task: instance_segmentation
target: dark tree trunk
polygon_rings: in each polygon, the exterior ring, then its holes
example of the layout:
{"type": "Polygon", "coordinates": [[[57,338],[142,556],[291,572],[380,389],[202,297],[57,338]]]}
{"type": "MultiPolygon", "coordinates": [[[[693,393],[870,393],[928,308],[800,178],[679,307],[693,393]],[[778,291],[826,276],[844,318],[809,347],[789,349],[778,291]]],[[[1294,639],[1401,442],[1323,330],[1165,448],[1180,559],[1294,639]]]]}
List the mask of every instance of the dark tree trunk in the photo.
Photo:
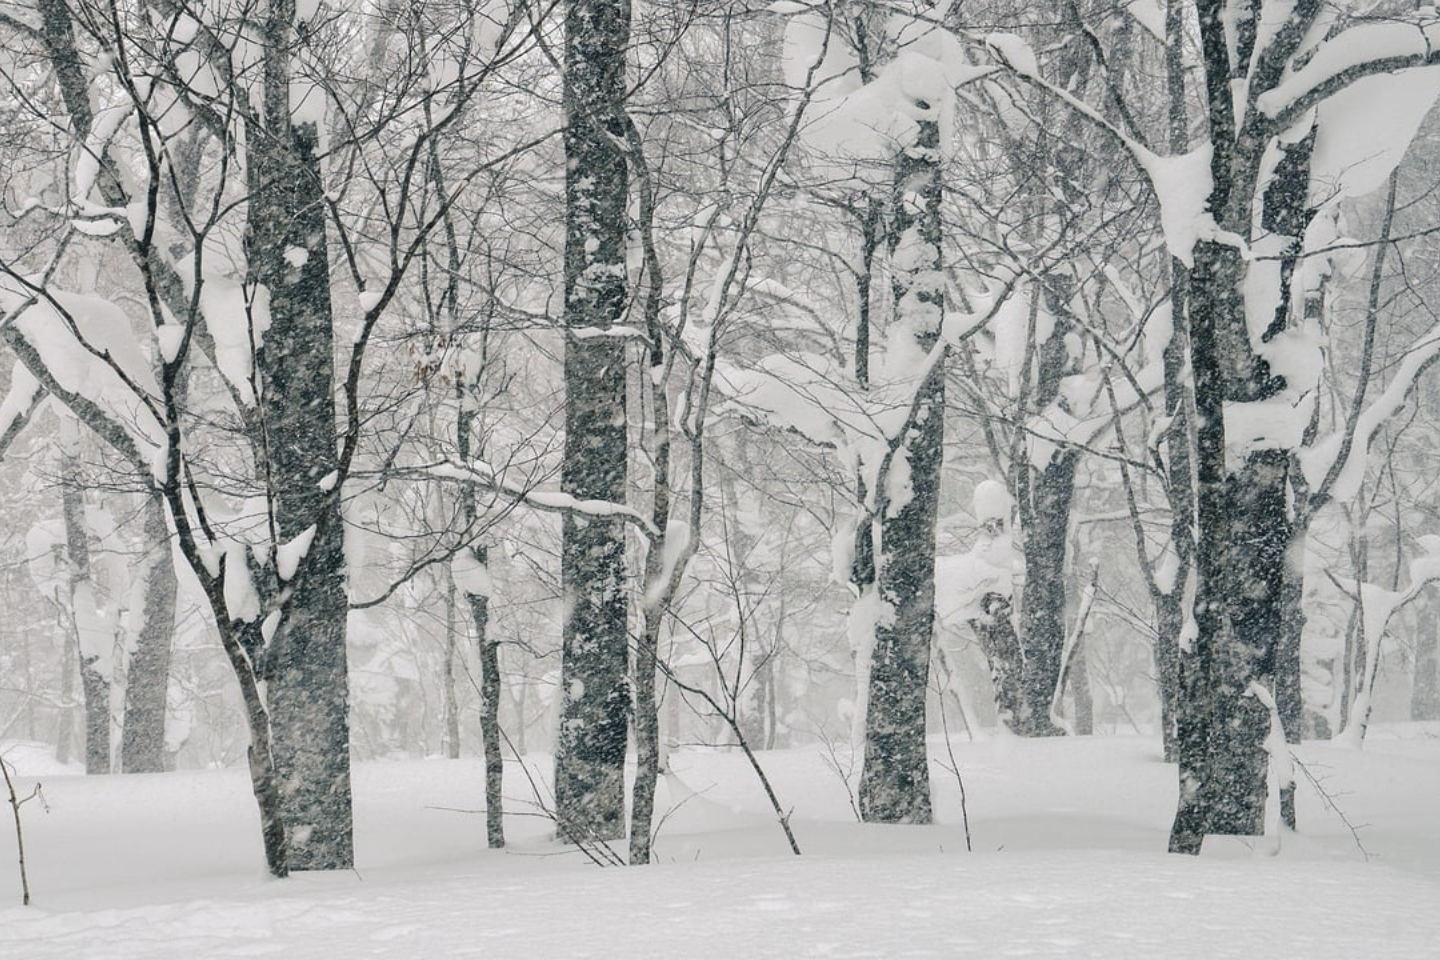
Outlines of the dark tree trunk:
{"type": "Polygon", "coordinates": [[[1255,64],[1249,58],[1258,41],[1260,16],[1252,10],[1237,18],[1226,0],[1201,0],[1198,11],[1211,146],[1212,189],[1207,204],[1221,233],[1196,243],[1189,288],[1190,350],[1195,383],[1198,531],[1195,642],[1181,659],[1182,702],[1178,725],[1181,791],[1169,847],[1175,852],[1198,853],[1206,833],[1256,835],[1263,831],[1269,711],[1250,691],[1252,683],[1274,688],[1279,669],[1296,671],[1278,682],[1287,697],[1298,683],[1298,659],[1285,649],[1282,634],[1289,590],[1285,568],[1296,530],[1289,502],[1290,450],[1272,446],[1231,453],[1235,468],[1227,464],[1225,406],[1239,407],[1277,397],[1287,386],[1256,353],[1253,337],[1267,342],[1286,329],[1292,315],[1291,283],[1298,246],[1313,212],[1307,204],[1314,133],[1281,148],[1281,157],[1261,192],[1262,161],[1278,132],[1254,101],[1274,85],[1320,7],[1297,8],[1255,64]],[[1281,248],[1271,316],[1248,315],[1250,259],[1240,249],[1254,240],[1257,225],[1267,241],[1292,240],[1281,248]],[[1247,101],[1234,98],[1236,79],[1249,80],[1247,101]],[[1231,72],[1232,42],[1244,76],[1231,72]]]}
{"type": "Polygon", "coordinates": [[[95,659],[82,657],[80,664],[80,670],[85,706],[85,727],[86,739],[85,762],[87,775],[103,775],[111,772],[110,721],[108,705],[110,690],[110,682],[95,668],[95,659]]]}
{"type": "MultiPolygon", "coordinates": [[[[1293,525],[1289,554],[1291,562],[1283,561],[1280,624],[1274,652],[1274,699],[1287,744],[1298,745],[1302,739],[1304,719],[1304,705],[1302,687],[1301,646],[1306,619],[1303,607],[1304,574],[1303,561],[1308,533],[1298,519],[1293,525]]],[[[1281,823],[1293,830],[1297,825],[1295,807],[1295,785],[1291,783],[1280,785],[1281,823]]]]}
{"type": "Polygon", "coordinates": [[[165,743],[165,724],[169,673],[176,612],[177,582],[163,497],[156,491],[147,495],[143,510],[146,555],[141,564],[145,581],[143,620],[126,678],[125,699],[121,753],[121,770],[127,773],[152,773],[165,771],[170,765],[165,743]]]}
{"type": "Polygon", "coordinates": [[[1198,637],[1181,661],[1181,709],[1177,724],[1181,792],[1170,843],[1172,852],[1197,853],[1206,833],[1256,835],[1263,831],[1269,711],[1249,690],[1250,684],[1272,682],[1282,618],[1285,558],[1293,535],[1287,500],[1289,450],[1267,449],[1252,452],[1232,475],[1226,467],[1224,403],[1257,399],[1276,390],[1264,365],[1250,353],[1240,288],[1244,268],[1237,249],[1211,241],[1197,243],[1191,290],[1192,365],[1196,380],[1198,519],[1196,620],[1198,637]]]}
{"type": "Polygon", "coordinates": [[[323,184],[318,156],[318,132],[314,125],[290,122],[291,44],[294,36],[293,7],[281,3],[266,20],[265,131],[250,130],[247,142],[249,197],[246,252],[252,277],[269,290],[271,325],[257,360],[263,381],[265,447],[269,457],[269,491],[276,535],[282,548],[303,535],[312,539],[287,588],[293,589],[260,671],[266,682],[275,765],[288,841],[289,868],[297,870],[350,869],[353,865],[346,633],[348,609],[339,500],[322,481],[338,470],[332,311],[323,184]]]}
{"type": "Polygon", "coordinates": [[[1180,658],[1180,695],[1176,723],[1178,754],[1179,797],[1169,845],[1171,852],[1197,854],[1210,827],[1209,740],[1216,715],[1224,715],[1210,683],[1211,655],[1226,642],[1229,509],[1225,465],[1224,405],[1226,398],[1222,363],[1227,359],[1220,341],[1226,323],[1243,317],[1239,291],[1241,272],[1238,252],[1207,239],[1196,243],[1190,289],[1190,332],[1192,369],[1195,382],[1197,523],[1199,534],[1196,546],[1197,584],[1195,601],[1196,637],[1180,658]]]}
{"type": "Polygon", "coordinates": [[[1183,592],[1178,589],[1159,593],[1152,598],[1156,617],[1156,644],[1154,653],[1157,671],[1161,712],[1162,744],[1165,762],[1173,763],[1178,761],[1178,747],[1176,737],[1177,710],[1180,693],[1180,653],[1179,646],[1184,624],[1183,592]]]}
{"type": "MultiPolygon", "coordinates": [[[[1059,450],[1042,471],[1032,471],[1028,487],[1029,509],[1024,512],[1029,525],[1023,530],[1025,580],[1022,592],[1020,635],[1024,653],[1022,713],[1019,718],[1021,731],[1029,736],[1050,736],[1060,732],[1050,720],[1050,710],[1059,679],[1066,632],[1067,598],[1065,576],[1070,513],[1074,495],[1074,480],[1079,458],[1077,449],[1059,450]]],[[[1018,469],[1031,469],[1023,464],[1018,469]]]]}
{"type": "MultiPolygon", "coordinates": [[[[481,682],[480,722],[486,774],[486,822],[488,846],[493,849],[503,848],[505,844],[503,821],[503,776],[504,766],[499,715],[501,684],[497,641],[489,625],[488,597],[473,594],[468,597],[472,620],[477,636],[481,682]]],[[[476,563],[484,564],[488,558],[486,550],[476,549],[476,563]]]]}
{"type": "MultiPolygon", "coordinates": [[[[498,639],[490,628],[488,595],[467,592],[467,601],[476,639],[480,677],[480,723],[486,775],[485,791],[487,842],[491,849],[502,849],[505,844],[503,820],[504,807],[503,788],[504,773],[503,740],[499,717],[502,683],[499,661],[498,639]]],[[[456,427],[456,450],[460,462],[471,462],[474,414],[467,402],[463,386],[457,383],[458,416],[456,427]]],[[[467,531],[474,531],[478,522],[477,491],[472,488],[462,491],[462,509],[467,531]]],[[[470,546],[473,565],[483,568],[489,563],[488,547],[470,546]]]]}
{"type": "Polygon", "coordinates": [[[1269,710],[1248,690],[1251,683],[1271,684],[1282,625],[1285,582],[1285,561],[1291,537],[1287,503],[1289,451],[1271,449],[1251,453],[1240,470],[1229,477],[1230,545],[1229,629],[1214,650],[1209,686],[1216,705],[1211,727],[1208,781],[1213,792],[1208,833],[1258,835],[1263,832],[1268,756],[1264,746],[1270,723],[1269,710]]]}
{"type": "Polygon", "coordinates": [[[1025,707],[1023,696],[1023,656],[1012,618],[1012,605],[1010,599],[1000,594],[990,592],[981,599],[983,618],[970,621],[989,665],[999,721],[1013,733],[1023,734],[1020,717],[1025,707]]]}
{"type": "MultiPolygon", "coordinates": [[[[944,436],[944,364],[937,361],[919,384],[913,414],[894,454],[908,461],[912,491],[908,502],[893,505],[876,491],[881,533],[876,574],[880,603],[891,615],[878,618],[870,667],[864,762],[858,795],[861,817],[868,822],[930,823],[932,816],[926,745],[926,706],[934,611],[935,536],[944,436]]],[[[903,150],[897,158],[890,238],[895,312],[892,336],[913,338],[913,347],[927,353],[937,345],[942,315],[939,125],[932,119],[921,119],[914,148],[903,150]],[[908,198],[921,197],[918,205],[908,198]]]]}
{"type": "MultiPolygon", "coordinates": [[[[620,838],[626,830],[623,775],[630,696],[626,681],[628,653],[624,576],[624,528],[616,518],[567,513],[562,526],[561,571],[565,613],[562,644],[562,716],[556,755],[556,816],[560,837],[577,841],[620,838]]],[[[567,0],[564,85],[566,178],[565,325],[576,332],[609,328],[623,315],[627,295],[625,244],[628,175],[623,145],[629,5],[625,0],[567,0]]],[[[580,500],[625,501],[627,433],[624,342],[616,338],[571,336],[565,344],[566,430],[561,489],[580,500]]]]}

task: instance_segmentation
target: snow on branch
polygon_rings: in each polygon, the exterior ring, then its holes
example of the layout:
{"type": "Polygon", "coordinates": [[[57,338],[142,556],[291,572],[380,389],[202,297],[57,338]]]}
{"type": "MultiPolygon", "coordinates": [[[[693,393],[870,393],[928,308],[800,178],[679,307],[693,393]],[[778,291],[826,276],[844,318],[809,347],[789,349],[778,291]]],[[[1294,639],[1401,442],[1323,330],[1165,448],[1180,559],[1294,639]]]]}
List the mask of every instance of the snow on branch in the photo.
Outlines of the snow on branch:
{"type": "Polygon", "coordinates": [[[1368,469],[1371,444],[1382,428],[1406,403],[1422,374],[1440,359],[1440,323],[1437,323],[1411,345],[1396,366],[1396,372],[1384,391],[1359,414],[1347,452],[1343,429],[1330,434],[1298,453],[1299,462],[1308,483],[1319,492],[1325,493],[1324,483],[1333,475],[1328,492],[1328,499],[1345,501],[1351,499],[1358,491],[1368,469]],[[1343,463],[1336,462],[1343,455],[1343,463]]]}
{"type": "Polygon", "coordinates": [[[33,378],[48,391],[59,398],[136,467],[160,477],[167,442],[155,399],[159,392],[153,369],[134,332],[129,319],[119,307],[104,298],[37,287],[13,272],[0,274],[0,311],[4,311],[3,335],[33,378]]]}
{"type": "Polygon", "coordinates": [[[1425,553],[1411,561],[1409,568],[1409,586],[1402,590],[1389,590],[1372,583],[1358,583],[1354,580],[1344,581],[1331,575],[1332,581],[1344,591],[1360,597],[1361,627],[1366,656],[1360,691],[1353,700],[1345,728],[1334,740],[1357,749],[1363,740],[1371,711],[1374,683],[1379,664],[1381,643],[1391,620],[1398,611],[1417,598],[1433,582],[1440,580],[1440,536],[1425,535],[1416,538],[1425,553]]]}
{"type": "Polygon", "coordinates": [[[1440,63],[1440,22],[1432,6],[1418,11],[1414,19],[1388,19],[1384,21],[1363,23],[1340,32],[1323,43],[1303,66],[1256,99],[1257,108],[1282,126],[1290,119],[1363,78],[1440,63]]]}
{"type": "Polygon", "coordinates": [[[502,472],[486,462],[477,460],[467,465],[457,461],[429,465],[421,468],[421,472],[431,477],[474,484],[512,500],[518,504],[547,512],[576,514],[599,518],[617,518],[636,525],[647,535],[655,536],[658,532],[650,520],[637,510],[625,504],[602,500],[582,499],[561,491],[539,489],[532,484],[518,483],[505,478],[502,472]]]}

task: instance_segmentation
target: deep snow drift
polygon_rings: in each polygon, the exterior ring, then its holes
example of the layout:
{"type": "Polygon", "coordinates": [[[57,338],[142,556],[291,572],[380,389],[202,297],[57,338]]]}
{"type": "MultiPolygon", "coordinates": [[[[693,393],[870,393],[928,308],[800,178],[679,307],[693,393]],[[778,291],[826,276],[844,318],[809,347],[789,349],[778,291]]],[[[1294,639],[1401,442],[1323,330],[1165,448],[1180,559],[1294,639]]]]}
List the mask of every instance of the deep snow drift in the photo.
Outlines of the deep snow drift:
{"type": "MultiPolygon", "coordinates": [[[[658,867],[600,870],[569,848],[553,844],[518,763],[507,770],[509,850],[485,850],[478,760],[363,763],[356,770],[358,872],[265,879],[256,816],[242,771],[88,778],[58,768],[39,750],[9,743],[5,756],[20,768],[22,791],[41,779],[50,812],[33,802],[22,809],[34,906],[21,908],[8,806],[0,840],[0,956],[20,958],[411,957],[829,957],[1440,958],[1440,725],[1374,728],[1362,752],[1314,742],[1298,754],[1340,809],[1337,814],[1302,776],[1299,835],[1253,842],[1211,841],[1199,860],[1163,854],[1174,797],[1174,773],[1149,740],[1123,738],[957,741],[953,747],[964,777],[974,852],[966,853],[958,789],[943,742],[932,742],[936,827],[876,827],[856,824],[835,759],[814,747],[760,755],[792,820],[804,857],[792,857],[741,754],[694,750],[676,753],[656,809],[671,812],[660,830],[658,867]]],[[[534,756],[527,765],[543,790],[550,758],[534,756]]]]}

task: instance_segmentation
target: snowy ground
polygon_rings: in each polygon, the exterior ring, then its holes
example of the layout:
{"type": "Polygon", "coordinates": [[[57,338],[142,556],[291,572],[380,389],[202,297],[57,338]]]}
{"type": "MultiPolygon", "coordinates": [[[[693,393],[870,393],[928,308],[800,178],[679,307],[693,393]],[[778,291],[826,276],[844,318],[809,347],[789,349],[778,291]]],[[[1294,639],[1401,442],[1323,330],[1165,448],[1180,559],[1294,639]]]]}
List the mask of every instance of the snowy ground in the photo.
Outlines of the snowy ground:
{"type": "Polygon", "coordinates": [[[524,813],[529,788],[518,766],[508,772],[507,791],[516,798],[507,852],[487,852],[477,808],[483,781],[477,760],[368,763],[356,769],[358,872],[272,881],[263,877],[253,802],[241,771],[95,778],[76,776],[25,745],[10,745],[6,756],[20,767],[22,789],[40,778],[50,809],[22,809],[34,905],[22,909],[7,808],[0,836],[0,958],[344,958],[783,957],[1440,958],[1440,726],[1377,728],[1362,752],[1308,743],[1299,755],[1359,831],[1359,840],[1311,786],[1300,787],[1301,833],[1283,842],[1212,842],[1199,860],[1163,854],[1174,794],[1173,769],[1159,762],[1157,746],[1141,739],[992,740],[954,745],[965,779],[974,853],[966,853],[957,788],[943,743],[934,743],[937,827],[872,827],[855,824],[844,785],[819,751],[797,750],[761,755],[783,802],[790,806],[803,857],[792,857],[741,754],[693,751],[678,753],[659,809],[674,809],[661,832],[659,867],[602,870],[547,839],[547,822],[524,813]]]}

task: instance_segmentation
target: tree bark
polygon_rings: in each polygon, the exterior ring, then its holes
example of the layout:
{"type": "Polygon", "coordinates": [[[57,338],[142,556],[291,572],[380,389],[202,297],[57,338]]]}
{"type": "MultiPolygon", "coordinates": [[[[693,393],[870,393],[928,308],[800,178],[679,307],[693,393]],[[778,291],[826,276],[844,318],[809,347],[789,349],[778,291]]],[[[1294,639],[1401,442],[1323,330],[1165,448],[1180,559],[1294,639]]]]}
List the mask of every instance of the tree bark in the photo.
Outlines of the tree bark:
{"type": "Polygon", "coordinates": [[[997,593],[989,593],[981,599],[983,618],[970,621],[989,665],[999,721],[1013,733],[1023,734],[1020,718],[1025,707],[1023,693],[1023,656],[1012,618],[1012,606],[1009,598],[997,593]]]}
{"type": "Polygon", "coordinates": [[[1412,721],[1440,721],[1440,612],[1436,608],[1436,602],[1433,597],[1425,603],[1417,618],[1415,670],[1410,707],[1412,721]]]}
{"type": "MultiPolygon", "coordinates": [[[[889,489],[875,492],[881,532],[875,575],[882,613],[875,626],[866,716],[864,763],[858,793],[861,816],[867,822],[930,823],[932,815],[926,744],[926,706],[934,613],[935,534],[943,453],[945,399],[943,362],[936,361],[918,384],[912,415],[894,451],[891,468],[902,458],[909,469],[911,490],[906,501],[892,504],[889,489]]],[[[944,306],[941,261],[939,122],[920,118],[915,143],[897,156],[890,239],[895,313],[892,336],[912,338],[920,356],[928,355],[938,342],[944,306]]],[[[887,488],[892,478],[880,481],[887,488]]]]}
{"type": "Polygon", "coordinates": [[[79,472],[77,458],[66,455],[65,479],[61,483],[62,509],[70,583],[70,616],[77,647],[84,711],[86,774],[91,775],[111,773],[110,710],[110,677],[100,669],[102,657],[95,645],[114,639],[98,635],[100,616],[92,575],[83,490],[75,478],[79,472]]]}
{"type": "Polygon", "coordinates": [[[442,675],[443,718],[442,723],[442,752],[447,759],[458,759],[460,755],[460,732],[456,680],[456,666],[459,654],[459,626],[456,609],[457,593],[453,576],[447,575],[444,594],[446,606],[445,623],[445,654],[442,675]]]}
{"type": "Polygon", "coordinates": [[[1198,853],[1206,834],[1259,835],[1264,825],[1269,711],[1250,691],[1252,683],[1274,688],[1278,669],[1297,670],[1279,683],[1286,694],[1298,683],[1298,657],[1281,648],[1288,591],[1285,567],[1296,530],[1289,502],[1290,451],[1273,441],[1229,454],[1235,466],[1227,463],[1225,411],[1277,397],[1287,386],[1255,349],[1284,331],[1292,316],[1291,281],[1299,245],[1313,212],[1308,206],[1309,162],[1315,134],[1279,148],[1281,156],[1266,182],[1261,179],[1266,153],[1280,132],[1255,105],[1255,98],[1275,83],[1319,6],[1296,12],[1253,64],[1249,55],[1258,41],[1258,15],[1252,13],[1233,22],[1227,0],[1201,0],[1198,11],[1211,146],[1212,189],[1207,203],[1220,231],[1195,243],[1189,289],[1190,353],[1195,382],[1198,543],[1195,641],[1181,657],[1182,700],[1178,723],[1180,794],[1170,844],[1172,852],[1198,853]],[[1257,227],[1270,242],[1287,237],[1267,316],[1250,316],[1256,284],[1248,283],[1252,263],[1241,247],[1253,241],[1257,227]],[[1235,100],[1231,43],[1250,74],[1247,101],[1235,100]]]}
{"type": "MultiPolygon", "coordinates": [[[[562,522],[561,570],[564,608],[562,647],[562,715],[556,754],[556,813],[559,836],[569,840],[618,839],[625,831],[623,772],[630,696],[626,680],[628,651],[624,573],[624,528],[619,519],[568,512],[562,522]]],[[[564,92],[566,173],[565,326],[575,332],[610,328],[624,313],[627,295],[625,241],[628,188],[623,117],[630,4],[624,0],[566,0],[564,92]]],[[[565,344],[566,430],[561,489],[578,499],[623,502],[626,496],[627,432],[624,341],[611,337],[568,336],[565,344]]]]}
{"type": "Polygon", "coordinates": [[[163,498],[158,490],[147,493],[142,512],[147,553],[141,563],[145,584],[143,622],[136,638],[136,647],[127,672],[121,750],[121,770],[127,773],[153,773],[168,770],[170,763],[165,742],[165,719],[178,586],[163,498]]]}
{"type": "Polygon", "coordinates": [[[296,15],[292,2],[272,6],[264,22],[265,46],[264,130],[251,130],[247,139],[248,212],[246,253],[251,276],[268,291],[271,325],[257,359],[264,386],[264,434],[273,525],[280,549],[306,535],[312,538],[292,581],[281,588],[293,590],[260,670],[266,682],[275,765],[288,840],[289,868],[297,870],[350,869],[353,865],[353,845],[346,644],[348,605],[340,505],[321,481],[338,470],[333,330],[324,192],[314,123],[292,123],[289,102],[296,15]]]}
{"type": "Polygon", "coordinates": [[[1023,491],[1029,500],[1022,542],[1026,578],[1022,589],[1020,636],[1024,654],[1022,711],[1019,718],[1021,731],[1030,736],[1051,736],[1060,732],[1050,720],[1050,708],[1058,682],[1065,639],[1067,599],[1065,576],[1069,523],[1079,451],[1072,449],[1060,450],[1043,469],[1036,471],[1024,462],[1017,469],[1032,470],[1027,490],[1023,491]]]}

